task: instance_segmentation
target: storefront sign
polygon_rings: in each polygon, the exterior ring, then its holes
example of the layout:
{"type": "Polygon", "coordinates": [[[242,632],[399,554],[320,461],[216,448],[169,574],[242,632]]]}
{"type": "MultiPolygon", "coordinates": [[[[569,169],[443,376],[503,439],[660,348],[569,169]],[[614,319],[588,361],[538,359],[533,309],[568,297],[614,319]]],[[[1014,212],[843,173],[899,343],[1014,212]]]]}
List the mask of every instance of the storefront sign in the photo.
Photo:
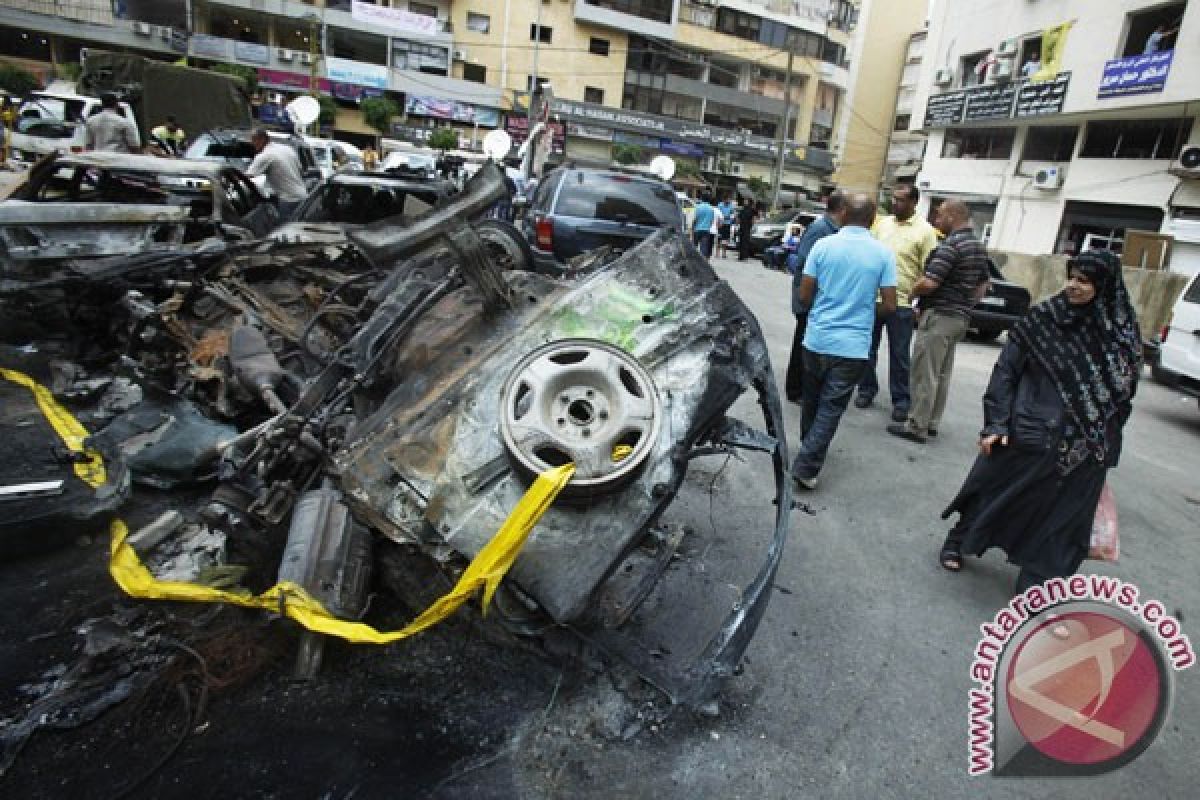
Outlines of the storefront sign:
{"type": "MultiPolygon", "coordinates": [[[[311,90],[311,76],[302,74],[266,69],[258,69],[259,82],[263,87],[307,92],[311,90]]],[[[319,77],[318,82],[318,88],[320,92],[328,94],[331,90],[330,81],[319,77]]]]}
{"type": "Polygon", "coordinates": [[[569,136],[602,141],[613,141],[613,131],[605,128],[585,125],[577,123],[567,123],[567,130],[569,136]]]}
{"type": "Polygon", "coordinates": [[[229,40],[204,34],[194,34],[191,38],[191,55],[229,59],[229,40]]]}
{"type": "Polygon", "coordinates": [[[270,52],[269,47],[259,44],[247,42],[236,41],[234,44],[234,55],[237,60],[260,64],[270,64],[270,52]]]}
{"type": "Polygon", "coordinates": [[[705,156],[704,148],[696,144],[680,142],[675,142],[669,139],[660,139],[658,145],[658,149],[665,153],[698,158],[705,156]]]}
{"type": "Polygon", "coordinates": [[[1063,107],[1071,75],[1068,71],[1067,73],[1061,73],[1052,81],[1022,84],[1018,90],[1014,111],[1014,116],[1018,118],[1060,113],[1063,107]]]}
{"type": "Polygon", "coordinates": [[[1013,105],[1017,92],[1017,87],[1013,84],[999,84],[974,89],[967,93],[963,118],[964,123],[994,119],[1007,119],[1012,115],[1013,105]]]}
{"type": "Polygon", "coordinates": [[[930,96],[927,101],[925,112],[924,127],[942,127],[959,123],[962,119],[966,100],[966,91],[955,91],[930,96]]]}
{"type": "Polygon", "coordinates": [[[430,36],[439,32],[439,22],[437,18],[425,15],[354,0],[352,4],[352,18],[366,24],[380,26],[394,30],[430,36]]]}
{"type": "Polygon", "coordinates": [[[329,56],[325,58],[326,70],[327,77],[332,81],[373,87],[379,89],[386,89],[389,84],[388,67],[381,65],[377,65],[329,56]]]}
{"type": "MultiPolygon", "coordinates": [[[[516,150],[528,137],[528,120],[524,115],[509,114],[505,121],[505,129],[513,140],[514,148],[511,153],[516,154],[516,150]]],[[[564,124],[559,122],[551,122],[550,126],[553,132],[553,136],[551,149],[554,154],[561,154],[565,152],[566,130],[564,124]]]]}
{"type": "Polygon", "coordinates": [[[446,119],[487,128],[499,127],[499,112],[495,109],[484,108],[452,100],[424,96],[408,95],[406,102],[406,113],[415,115],[431,117],[439,119],[446,119]]]}
{"type": "Polygon", "coordinates": [[[1173,58],[1174,50],[1106,61],[1097,96],[1102,98],[1137,94],[1161,92],[1165,86],[1173,58]]]}

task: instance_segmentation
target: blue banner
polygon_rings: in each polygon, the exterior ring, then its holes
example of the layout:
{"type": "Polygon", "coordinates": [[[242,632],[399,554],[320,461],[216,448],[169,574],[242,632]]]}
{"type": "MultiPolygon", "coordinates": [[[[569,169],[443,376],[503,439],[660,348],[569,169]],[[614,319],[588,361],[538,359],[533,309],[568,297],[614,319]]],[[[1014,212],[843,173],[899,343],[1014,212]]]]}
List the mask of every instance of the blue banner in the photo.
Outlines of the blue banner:
{"type": "Polygon", "coordinates": [[[1101,98],[1136,94],[1160,92],[1164,88],[1173,58],[1174,50],[1106,61],[1097,96],[1101,98]]]}
{"type": "Polygon", "coordinates": [[[659,149],[663,152],[678,155],[694,157],[702,157],[706,154],[702,146],[694,144],[682,142],[675,142],[669,139],[662,138],[659,142],[659,149]]]}

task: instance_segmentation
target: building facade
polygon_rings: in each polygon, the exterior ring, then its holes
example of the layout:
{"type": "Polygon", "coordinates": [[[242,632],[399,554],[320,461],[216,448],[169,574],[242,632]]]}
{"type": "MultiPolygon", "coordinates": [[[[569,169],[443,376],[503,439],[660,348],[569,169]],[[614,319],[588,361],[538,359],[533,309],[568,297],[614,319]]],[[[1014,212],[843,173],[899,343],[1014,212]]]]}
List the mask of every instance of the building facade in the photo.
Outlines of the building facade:
{"type": "Polygon", "coordinates": [[[910,35],[908,42],[896,95],[895,109],[891,122],[882,184],[885,189],[901,183],[914,183],[922,162],[926,145],[926,136],[921,130],[913,130],[914,104],[917,93],[928,31],[924,29],[910,35]]]}
{"type": "Polygon", "coordinates": [[[1196,236],[1200,171],[1186,165],[1200,154],[1187,148],[1200,144],[1200,126],[1195,125],[1200,95],[1200,10],[1195,2],[1131,0],[1036,2],[1013,3],[1006,0],[936,0],[931,15],[913,126],[928,133],[928,144],[918,180],[926,210],[942,198],[956,197],[968,202],[977,230],[987,234],[990,247],[1024,253],[1070,253],[1095,245],[1121,251],[1133,230],[1169,236],[1168,266],[1181,272],[1200,272],[1200,236],[1196,236]]]}
{"type": "Polygon", "coordinates": [[[617,146],[638,147],[646,160],[660,152],[693,162],[710,184],[730,186],[758,179],[770,183],[782,150],[784,192],[814,196],[830,183],[836,134],[847,111],[853,27],[859,13],[859,0],[395,0],[156,0],[5,0],[0,6],[0,55],[35,65],[77,63],[84,47],[118,49],[166,59],[189,58],[192,64],[236,64],[256,70],[260,87],[286,94],[308,92],[313,85],[341,102],[334,130],[350,135],[371,135],[353,105],[374,93],[395,97],[403,111],[389,133],[418,142],[435,125],[453,125],[469,147],[492,127],[507,127],[519,141],[525,130],[524,110],[535,81],[552,86],[557,148],[567,157],[607,162],[617,146]]]}

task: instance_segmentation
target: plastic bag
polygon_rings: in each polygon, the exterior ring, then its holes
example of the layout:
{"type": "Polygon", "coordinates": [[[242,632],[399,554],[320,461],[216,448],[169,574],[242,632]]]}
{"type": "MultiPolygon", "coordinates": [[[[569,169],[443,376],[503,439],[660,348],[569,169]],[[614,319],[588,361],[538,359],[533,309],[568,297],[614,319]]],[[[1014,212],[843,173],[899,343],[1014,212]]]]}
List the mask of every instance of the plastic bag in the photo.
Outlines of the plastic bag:
{"type": "Polygon", "coordinates": [[[1090,540],[1088,558],[1094,560],[1116,562],[1119,556],[1119,543],[1117,510],[1114,495],[1106,482],[1100,496],[1095,515],[1090,540]]]}

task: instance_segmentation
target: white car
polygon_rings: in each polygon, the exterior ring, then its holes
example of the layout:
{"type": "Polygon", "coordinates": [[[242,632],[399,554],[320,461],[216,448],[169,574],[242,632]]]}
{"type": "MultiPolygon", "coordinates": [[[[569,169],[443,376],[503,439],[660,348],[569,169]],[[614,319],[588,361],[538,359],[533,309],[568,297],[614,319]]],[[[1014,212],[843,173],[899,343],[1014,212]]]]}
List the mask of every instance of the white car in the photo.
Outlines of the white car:
{"type": "Polygon", "coordinates": [[[363,155],[361,150],[353,145],[335,140],[308,136],[304,136],[305,141],[309,144],[315,157],[323,179],[327,179],[337,172],[343,170],[363,170],[363,155]]]}
{"type": "MultiPolygon", "coordinates": [[[[58,91],[35,91],[18,109],[18,117],[12,137],[13,158],[21,161],[34,162],[51,153],[67,154],[83,152],[86,148],[86,119],[102,106],[99,98],[58,91]]],[[[135,115],[128,103],[120,102],[119,111],[132,124],[140,146],[135,115]]]]}
{"type": "Polygon", "coordinates": [[[382,171],[399,170],[431,177],[435,176],[437,171],[437,158],[431,153],[407,150],[395,150],[386,155],[380,167],[382,171]]]}
{"type": "Polygon", "coordinates": [[[1200,275],[1196,275],[1176,303],[1169,322],[1163,333],[1158,364],[1153,371],[1157,379],[1187,394],[1200,397],[1200,275]]]}

